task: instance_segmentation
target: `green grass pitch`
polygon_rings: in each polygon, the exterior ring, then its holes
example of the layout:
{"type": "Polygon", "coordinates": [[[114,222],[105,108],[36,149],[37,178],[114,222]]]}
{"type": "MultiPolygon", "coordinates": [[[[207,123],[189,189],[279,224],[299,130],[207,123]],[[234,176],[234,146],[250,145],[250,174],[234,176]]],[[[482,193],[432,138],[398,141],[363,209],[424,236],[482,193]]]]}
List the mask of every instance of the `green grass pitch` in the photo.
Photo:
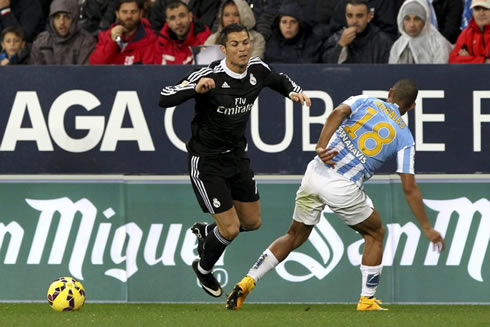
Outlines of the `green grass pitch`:
{"type": "Polygon", "coordinates": [[[238,327],[243,326],[293,326],[302,327],[325,326],[392,326],[396,327],[409,326],[423,327],[450,326],[490,326],[490,305],[385,305],[390,311],[380,312],[355,312],[355,305],[339,304],[247,304],[239,311],[229,311],[224,308],[224,304],[108,304],[88,303],[78,312],[54,312],[47,303],[0,303],[0,326],[62,326],[66,327],[77,326],[91,327],[104,326],[133,326],[137,327],[156,326],[187,326],[191,327],[214,326],[238,327]]]}

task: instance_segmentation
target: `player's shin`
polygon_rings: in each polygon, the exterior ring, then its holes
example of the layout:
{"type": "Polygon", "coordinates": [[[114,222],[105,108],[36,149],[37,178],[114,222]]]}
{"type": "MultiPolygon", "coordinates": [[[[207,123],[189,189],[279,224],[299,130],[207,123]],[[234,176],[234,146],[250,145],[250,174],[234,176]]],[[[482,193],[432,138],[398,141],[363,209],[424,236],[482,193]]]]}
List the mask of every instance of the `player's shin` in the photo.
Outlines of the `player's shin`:
{"type": "Polygon", "coordinates": [[[271,270],[275,268],[279,263],[279,262],[272,252],[267,248],[258,259],[252,268],[249,270],[248,275],[253,278],[256,283],[267,273],[271,270]]]}
{"type": "Polygon", "coordinates": [[[228,245],[232,242],[223,237],[220,233],[216,225],[215,228],[210,231],[208,229],[208,234],[205,240],[204,250],[202,254],[201,259],[199,264],[201,268],[207,271],[211,271],[213,267],[220,257],[224,251],[227,245],[228,245]]]}
{"type": "Polygon", "coordinates": [[[382,265],[374,266],[367,266],[361,264],[360,268],[362,277],[362,285],[361,296],[370,297],[374,297],[379,282],[382,269],[382,265]]]}

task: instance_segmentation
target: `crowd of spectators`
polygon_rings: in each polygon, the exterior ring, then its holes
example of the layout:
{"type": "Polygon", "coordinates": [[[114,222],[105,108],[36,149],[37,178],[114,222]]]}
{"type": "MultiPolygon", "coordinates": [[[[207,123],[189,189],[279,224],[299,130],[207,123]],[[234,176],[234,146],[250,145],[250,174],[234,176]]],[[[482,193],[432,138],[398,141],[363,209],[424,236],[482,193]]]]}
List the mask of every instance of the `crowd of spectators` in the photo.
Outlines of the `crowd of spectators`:
{"type": "Polygon", "coordinates": [[[0,65],[27,64],[119,64],[123,65],[142,64],[197,64],[196,56],[205,49],[213,49],[217,60],[219,57],[219,34],[224,27],[233,23],[241,23],[248,29],[252,46],[252,56],[260,57],[270,63],[379,63],[402,64],[453,63],[490,63],[490,0],[232,0],[0,0],[0,65]]]}

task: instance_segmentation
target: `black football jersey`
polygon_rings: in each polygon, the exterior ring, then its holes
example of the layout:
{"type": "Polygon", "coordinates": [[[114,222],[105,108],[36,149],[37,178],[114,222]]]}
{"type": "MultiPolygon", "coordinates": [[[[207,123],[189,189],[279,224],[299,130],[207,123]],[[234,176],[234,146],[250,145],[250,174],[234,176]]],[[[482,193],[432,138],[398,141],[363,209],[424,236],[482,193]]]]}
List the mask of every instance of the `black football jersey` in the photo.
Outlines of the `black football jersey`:
{"type": "Polygon", "coordinates": [[[301,88],[292,81],[287,75],[275,72],[263,61],[259,57],[254,57],[249,60],[246,71],[241,74],[233,72],[226,66],[225,59],[213,62],[208,66],[192,72],[185,77],[178,85],[164,87],[161,93],[159,104],[162,108],[175,106],[193,97],[195,98],[195,115],[192,121],[192,136],[187,145],[188,152],[199,156],[212,155],[238,150],[243,151],[246,146],[246,139],[244,135],[253,105],[261,90],[265,87],[269,87],[286,97],[292,92],[302,93],[301,88]],[[195,87],[201,77],[213,78],[216,87],[203,94],[196,93],[195,87]]]}

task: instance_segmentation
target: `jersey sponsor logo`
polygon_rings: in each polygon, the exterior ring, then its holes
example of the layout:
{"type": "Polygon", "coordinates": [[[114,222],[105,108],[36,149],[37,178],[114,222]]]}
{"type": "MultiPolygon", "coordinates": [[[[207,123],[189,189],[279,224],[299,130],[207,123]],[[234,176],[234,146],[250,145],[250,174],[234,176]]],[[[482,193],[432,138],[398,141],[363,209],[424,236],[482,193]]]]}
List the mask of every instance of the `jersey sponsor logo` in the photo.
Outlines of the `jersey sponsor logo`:
{"type": "Polygon", "coordinates": [[[229,115],[234,115],[246,113],[251,111],[253,107],[253,103],[247,104],[247,100],[246,98],[242,98],[238,97],[240,98],[235,98],[235,106],[233,107],[229,107],[227,108],[223,106],[219,106],[217,109],[217,112],[222,114],[229,115]]]}
{"type": "Polygon", "coordinates": [[[346,147],[356,158],[358,158],[361,163],[365,164],[367,160],[365,156],[355,145],[349,137],[346,132],[341,126],[337,130],[338,136],[339,136],[346,147]]]}
{"type": "Polygon", "coordinates": [[[252,85],[256,85],[257,81],[254,75],[251,73],[250,76],[250,84],[252,85]]]}
{"type": "Polygon", "coordinates": [[[222,85],[221,88],[230,88],[229,84],[225,81],[222,85]]]}

